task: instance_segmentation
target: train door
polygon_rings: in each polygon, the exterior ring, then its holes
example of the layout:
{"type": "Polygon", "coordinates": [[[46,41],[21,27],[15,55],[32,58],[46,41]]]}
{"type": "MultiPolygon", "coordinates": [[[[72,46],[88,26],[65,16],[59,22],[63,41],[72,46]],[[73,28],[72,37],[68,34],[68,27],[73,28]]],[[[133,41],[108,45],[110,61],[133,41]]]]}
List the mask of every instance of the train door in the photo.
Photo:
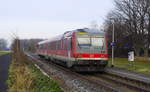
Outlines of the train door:
{"type": "Polygon", "coordinates": [[[68,37],[67,40],[67,45],[68,47],[67,49],[68,53],[67,51],[68,55],[69,59],[71,56],[71,37],[68,37]]]}

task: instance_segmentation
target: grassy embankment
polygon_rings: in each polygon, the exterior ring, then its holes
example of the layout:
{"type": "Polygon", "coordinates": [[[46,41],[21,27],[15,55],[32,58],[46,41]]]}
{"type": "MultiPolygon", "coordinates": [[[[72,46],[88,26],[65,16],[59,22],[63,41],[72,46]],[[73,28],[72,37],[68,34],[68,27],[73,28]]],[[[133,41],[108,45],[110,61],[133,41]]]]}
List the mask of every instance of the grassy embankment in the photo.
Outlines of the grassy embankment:
{"type": "Polygon", "coordinates": [[[0,56],[5,54],[10,53],[10,51],[0,51],[0,56]]]}
{"type": "MultiPolygon", "coordinates": [[[[135,61],[131,62],[133,61],[128,61],[128,59],[126,58],[115,58],[114,61],[114,65],[117,67],[122,68],[136,72],[138,72],[146,74],[150,74],[150,62],[149,58],[136,58],[135,61]]],[[[108,63],[111,63],[111,57],[109,60],[110,62],[108,63]]]]}
{"type": "MultiPolygon", "coordinates": [[[[39,69],[38,69],[30,63],[28,62],[30,62],[26,56],[18,49],[14,48],[17,46],[15,45],[19,43],[19,40],[15,40],[13,46],[13,51],[16,52],[12,54],[12,62],[9,69],[9,77],[7,82],[9,89],[8,87],[8,92],[62,92],[62,91],[58,84],[57,85],[57,81],[55,81],[45,75],[42,74],[39,69]]],[[[17,47],[19,47],[18,45],[17,47]]]]}

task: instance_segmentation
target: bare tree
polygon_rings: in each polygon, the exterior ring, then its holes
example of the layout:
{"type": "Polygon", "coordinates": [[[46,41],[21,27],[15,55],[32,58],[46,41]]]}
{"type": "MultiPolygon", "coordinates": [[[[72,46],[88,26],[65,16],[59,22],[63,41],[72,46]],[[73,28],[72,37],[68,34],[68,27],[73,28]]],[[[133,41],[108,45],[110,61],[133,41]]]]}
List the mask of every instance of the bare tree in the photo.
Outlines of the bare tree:
{"type": "Polygon", "coordinates": [[[97,27],[99,27],[96,21],[91,21],[90,26],[91,28],[96,29],[100,29],[97,27]]]}
{"type": "Polygon", "coordinates": [[[27,51],[34,52],[36,51],[36,47],[37,43],[43,40],[44,39],[21,39],[20,41],[21,49],[23,49],[27,51]]]}
{"type": "MultiPolygon", "coordinates": [[[[143,49],[145,53],[145,54],[143,55],[148,56],[148,51],[150,44],[150,0],[115,0],[115,4],[116,8],[115,9],[111,15],[111,17],[114,17],[115,21],[115,23],[117,27],[115,31],[116,31],[118,27],[118,29],[122,35],[120,35],[124,37],[122,38],[127,38],[131,40],[128,40],[132,43],[137,56],[139,56],[140,49],[143,49]],[[119,24],[117,23],[118,21],[119,23],[119,24]]],[[[121,41],[120,37],[119,39],[118,37],[117,39],[121,41]]],[[[119,32],[118,30],[117,32],[119,32]]]]}
{"type": "MultiPolygon", "coordinates": [[[[113,27],[111,19],[112,21],[112,19],[114,20],[115,34],[115,44],[116,42],[115,49],[115,55],[118,56],[127,56],[127,51],[129,51],[125,49],[128,47],[125,47],[125,44],[129,44],[130,43],[131,45],[132,41],[131,43],[132,40],[128,40],[130,36],[130,35],[127,30],[128,30],[126,26],[126,24],[123,19],[121,15],[115,11],[115,12],[114,11],[110,12],[107,16],[107,19],[105,21],[105,27],[104,27],[107,34],[108,39],[109,47],[110,50],[108,50],[111,51],[111,47],[110,43],[112,42],[112,31],[113,27]],[[123,52],[120,52],[121,51],[123,52]]],[[[108,52],[110,53],[112,52],[108,52]]]]}

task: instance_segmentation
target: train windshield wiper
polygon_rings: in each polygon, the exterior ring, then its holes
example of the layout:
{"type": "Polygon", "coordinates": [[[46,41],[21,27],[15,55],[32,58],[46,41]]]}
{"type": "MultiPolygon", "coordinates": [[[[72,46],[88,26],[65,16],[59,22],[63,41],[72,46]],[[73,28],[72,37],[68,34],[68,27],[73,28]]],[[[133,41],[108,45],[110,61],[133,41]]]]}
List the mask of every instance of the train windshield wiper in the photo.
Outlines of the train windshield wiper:
{"type": "Polygon", "coordinates": [[[78,47],[81,48],[80,44],[78,42],[78,47]]]}

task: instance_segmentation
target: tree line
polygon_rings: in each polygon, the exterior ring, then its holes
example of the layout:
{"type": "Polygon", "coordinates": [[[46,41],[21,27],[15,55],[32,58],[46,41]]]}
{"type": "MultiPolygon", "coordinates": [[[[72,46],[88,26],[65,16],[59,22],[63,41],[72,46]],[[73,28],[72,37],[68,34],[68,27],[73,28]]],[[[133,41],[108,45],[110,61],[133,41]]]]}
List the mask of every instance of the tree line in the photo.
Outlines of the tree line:
{"type": "Polygon", "coordinates": [[[36,52],[36,47],[37,43],[45,39],[20,39],[20,48],[24,50],[25,51],[36,52]]]}
{"type": "MultiPolygon", "coordinates": [[[[112,41],[112,25],[114,22],[115,34],[115,40],[116,44],[115,48],[115,52],[117,56],[123,55],[127,55],[127,52],[131,50],[135,50],[134,51],[137,56],[147,56],[149,55],[150,47],[150,0],[115,0],[115,8],[111,11],[109,12],[107,16],[104,24],[105,26],[105,28],[104,28],[107,34],[109,43],[113,42],[112,41]]],[[[109,49],[112,49],[111,48],[110,43],[109,45],[109,49]]],[[[112,50],[108,50],[110,51],[112,50]]]]}
{"type": "Polygon", "coordinates": [[[7,50],[7,41],[4,39],[0,39],[0,50],[7,50]]]}

